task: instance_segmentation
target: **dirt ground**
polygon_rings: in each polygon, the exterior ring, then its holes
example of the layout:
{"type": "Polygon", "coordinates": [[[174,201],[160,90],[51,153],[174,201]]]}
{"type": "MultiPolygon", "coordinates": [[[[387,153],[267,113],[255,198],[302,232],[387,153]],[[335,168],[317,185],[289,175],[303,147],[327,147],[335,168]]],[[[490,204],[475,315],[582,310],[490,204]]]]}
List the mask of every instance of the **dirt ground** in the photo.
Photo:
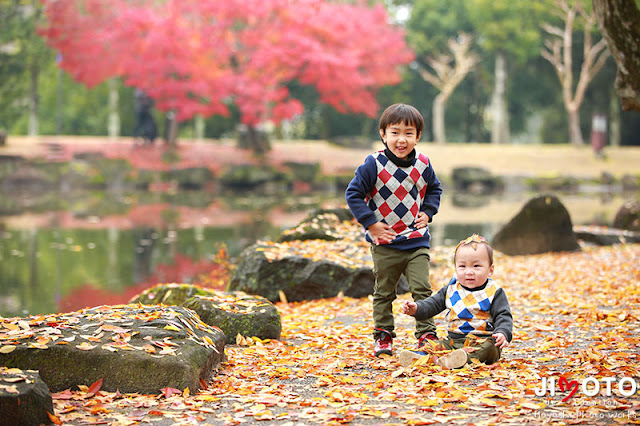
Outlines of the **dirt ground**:
{"type": "MultiPolygon", "coordinates": [[[[429,156],[438,175],[449,176],[454,167],[467,166],[480,166],[490,170],[494,175],[509,176],[571,176],[581,178],[599,178],[605,171],[620,179],[624,174],[640,175],[640,147],[606,147],[604,159],[597,158],[589,146],[577,147],[566,145],[541,145],[439,144],[420,142],[417,149],[429,156]]],[[[228,164],[254,163],[265,161],[276,165],[287,161],[300,162],[320,162],[324,174],[351,174],[370,152],[383,147],[376,141],[371,150],[342,148],[323,141],[274,141],[271,150],[264,159],[254,158],[249,151],[237,149],[233,140],[209,140],[199,141],[184,139],[178,141],[181,167],[205,166],[218,170],[228,164]]],[[[132,138],[121,138],[113,140],[105,137],[53,136],[30,137],[9,135],[6,146],[0,147],[0,155],[19,155],[27,157],[42,157],[52,159],[69,159],[77,152],[102,152],[111,157],[124,157],[144,168],[158,167],[167,148],[160,141],[152,147],[136,147],[132,138]]]]}

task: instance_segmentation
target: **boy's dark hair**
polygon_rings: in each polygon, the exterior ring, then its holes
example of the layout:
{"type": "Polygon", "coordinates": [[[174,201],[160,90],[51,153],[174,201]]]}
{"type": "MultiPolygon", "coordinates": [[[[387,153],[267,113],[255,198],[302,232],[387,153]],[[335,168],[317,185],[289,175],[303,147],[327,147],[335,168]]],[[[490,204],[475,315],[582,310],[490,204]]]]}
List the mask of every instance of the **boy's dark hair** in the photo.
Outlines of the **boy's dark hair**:
{"type": "Polygon", "coordinates": [[[385,109],[380,118],[379,123],[379,129],[385,131],[387,127],[393,124],[402,123],[406,125],[411,125],[415,127],[417,131],[417,135],[421,134],[424,128],[424,119],[420,112],[414,107],[410,105],[400,103],[396,103],[385,109]]]}

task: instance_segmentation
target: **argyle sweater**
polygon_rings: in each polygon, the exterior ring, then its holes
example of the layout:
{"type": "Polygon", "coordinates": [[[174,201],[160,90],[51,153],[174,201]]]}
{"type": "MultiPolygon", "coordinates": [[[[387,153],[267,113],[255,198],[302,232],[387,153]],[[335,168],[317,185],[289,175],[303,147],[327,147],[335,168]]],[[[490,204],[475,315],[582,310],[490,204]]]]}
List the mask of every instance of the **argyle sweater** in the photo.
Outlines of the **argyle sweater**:
{"type": "Polygon", "coordinates": [[[427,299],[416,301],[418,307],[414,316],[417,320],[430,318],[442,312],[447,310],[446,318],[448,322],[448,333],[450,338],[459,338],[471,334],[481,336],[490,336],[497,332],[504,334],[508,341],[512,340],[513,319],[507,297],[503,289],[492,279],[488,279],[486,283],[480,287],[472,289],[468,289],[457,282],[456,278],[452,278],[450,282],[435,294],[427,299]]]}
{"type": "MultiPolygon", "coordinates": [[[[401,250],[411,250],[423,247],[430,248],[430,236],[428,226],[420,229],[415,228],[415,220],[420,211],[424,212],[432,219],[439,209],[442,187],[427,156],[414,151],[412,164],[403,166],[400,160],[397,165],[382,150],[368,156],[363,164],[358,167],[345,193],[347,203],[357,221],[366,229],[373,224],[381,221],[391,226],[397,234],[393,241],[384,245],[390,248],[401,250]]],[[[371,236],[367,230],[366,235],[367,241],[372,242],[371,236]]]]}

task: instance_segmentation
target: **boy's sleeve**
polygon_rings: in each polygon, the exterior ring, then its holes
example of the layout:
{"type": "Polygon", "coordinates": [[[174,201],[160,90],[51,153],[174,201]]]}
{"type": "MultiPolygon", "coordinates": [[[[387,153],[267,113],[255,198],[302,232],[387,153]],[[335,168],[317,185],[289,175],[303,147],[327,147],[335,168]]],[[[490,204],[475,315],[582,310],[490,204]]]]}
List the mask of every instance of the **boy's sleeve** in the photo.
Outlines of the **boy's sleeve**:
{"type": "Polygon", "coordinates": [[[438,211],[443,190],[441,183],[437,177],[430,159],[429,160],[429,166],[426,171],[427,191],[423,202],[421,206],[421,211],[425,213],[429,216],[431,222],[438,211]]]}
{"type": "Polygon", "coordinates": [[[499,288],[496,293],[490,307],[490,313],[494,321],[494,328],[493,333],[503,333],[510,343],[512,339],[513,319],[508,300],[506,294],[502,288],[499,288]]]}
{"type": "Polygon", "coordinates": [[[370,226],[378,221],[374,214],[365,201],[366,197],[374,187],[377,176],[377,168],[373,156],[369,155],[363,164],[358,167],[355,172],[355,176],[351,181],[346,189],[345,196],[346,201],[353,215],[360,224],[366,229],[370,226]]]}
{"type": "Polygon", "coordinates": [[[446,290],[448,286],[444,286],[435,294],[425,299],[416,301],[417,307],[416,313],[413,315],[417,321],[431,318],[440,313],[446,309],[446,290]]]}

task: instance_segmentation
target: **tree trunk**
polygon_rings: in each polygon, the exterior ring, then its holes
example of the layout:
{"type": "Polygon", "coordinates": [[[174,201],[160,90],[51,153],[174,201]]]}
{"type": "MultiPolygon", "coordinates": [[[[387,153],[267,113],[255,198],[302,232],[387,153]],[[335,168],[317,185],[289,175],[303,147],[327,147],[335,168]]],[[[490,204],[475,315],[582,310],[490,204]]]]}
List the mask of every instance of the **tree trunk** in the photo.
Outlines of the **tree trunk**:
{"type": "Polygon", "coordinates": [[[439,144],[443,144],[446,143],[445,126],[445,109],[446,97],[441,91],[435,98],[433,104],[433,123],[434,141],[439,144]]]}
{"type": "Polygon", "coordinates": [[[610,108],[609,117],[610,115],[609,134],[609,140],[611,146],[620,146],[621,136],[621,117],[619,104],[617,95],[612,92],[611,97],[610,108]]]}
{"type": "Polygon", "coordinates": [[[613,57],[618,66],[617,76],[615,84],[616,90],[622,101],[622,109],[627,110],[633,110],[640,111],[640,68],[640,11],[636,2],[631,0],[593,0],[593,6],[598,22],[598,26],[601,33],[606,40],[613,57]]]}
{"type": "Polygon", "coordinates": [[[510,140],[509,121],[506,98],[507,70],[505,56],[503,52],[498,52],[496,56],[495,67],[495,81],[494,92],[492,98],[492,116],[491,143],[498,144],[508,143],[510,140]]]}
{"type": "Polygon", "coordinates": [[[202,115],[196,115],[194,120],[195,120],[194,126],[195,128],[195,138],[197,141],[201,141],[204,139],[205,129],[205,121],[202,115]]]}
{"type": "Polygon", "coordinates": [[[569,131],[570,141],[572,145],[579,146],[584,146],[584,141],[580,126],[579,108],[572,106],[567,108],[569,119],[569,131]]]}
{"type": "Polygon", "coordinates": [[[108,79],[109,95],[109,107],[108,130],[108,134],[110,139],[115,140],[120,134],[120,120],[118,104],[119,102],[119,96],[117,80],[114,78],[108,79]]]}
{"type": "Polygon", "coordinates": [[[253,125],[240,125],[238,131],[237,145],[241,149],[246,149],[250,150],[255,154],[261,156],[268,152],[271,148],[269,138],[267,133],[259,129],[253,125]]]}
{"type": "Polygon", "coordinates": [[[176,113],[174,111],[170,111],[168,117],[170,117],[168,121],[167,139],[167,143],[170,148],[177,148],[178,122],[176,117],[176,113]]]}
{"type": "Polygon", "coordinates": [[[39,132],[38,112],[39,102],[38,86],[39,68],[38,64],[33,64],[29,67],[30,73],[30,87],[29,110],[29,117],[28,136],[37,136],[39,132]]]}

